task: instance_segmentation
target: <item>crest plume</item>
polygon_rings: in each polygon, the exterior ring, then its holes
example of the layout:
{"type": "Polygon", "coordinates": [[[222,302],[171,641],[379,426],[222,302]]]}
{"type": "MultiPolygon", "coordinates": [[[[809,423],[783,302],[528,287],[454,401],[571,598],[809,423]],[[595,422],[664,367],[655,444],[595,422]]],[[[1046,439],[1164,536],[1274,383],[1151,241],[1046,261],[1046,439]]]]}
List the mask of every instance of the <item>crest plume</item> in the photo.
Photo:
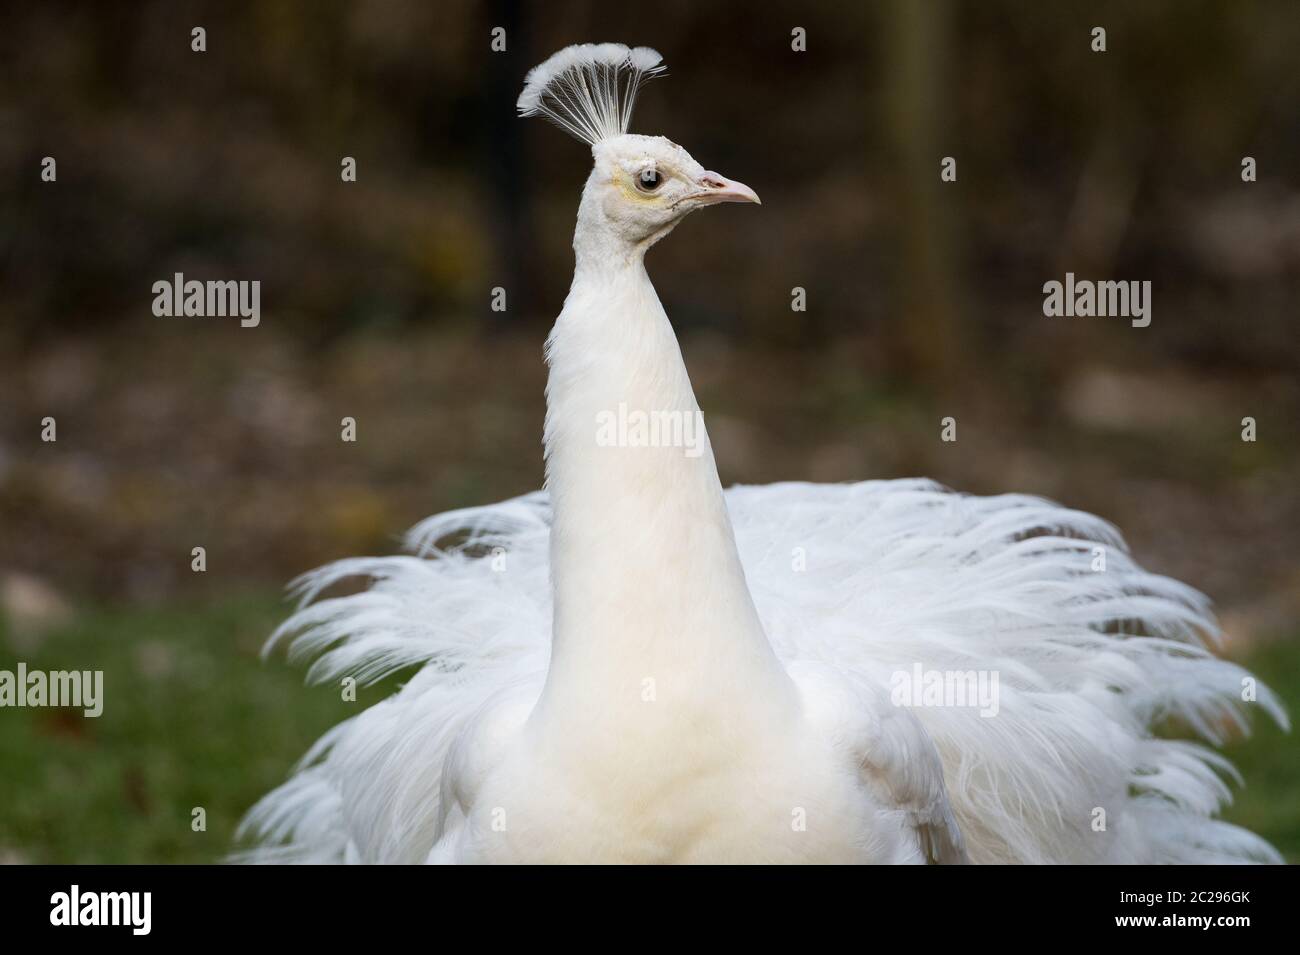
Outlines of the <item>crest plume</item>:
{"type": "Polygon", "coordinates": [[[660,53],[648,47],[631,48],[617,43],[571,45],[557,52],[529,72],[517,104],[520,116],[543,115],[574,137],[591,145],[627,132],[637,92],[645,80],[665,70],[660,53]]]}

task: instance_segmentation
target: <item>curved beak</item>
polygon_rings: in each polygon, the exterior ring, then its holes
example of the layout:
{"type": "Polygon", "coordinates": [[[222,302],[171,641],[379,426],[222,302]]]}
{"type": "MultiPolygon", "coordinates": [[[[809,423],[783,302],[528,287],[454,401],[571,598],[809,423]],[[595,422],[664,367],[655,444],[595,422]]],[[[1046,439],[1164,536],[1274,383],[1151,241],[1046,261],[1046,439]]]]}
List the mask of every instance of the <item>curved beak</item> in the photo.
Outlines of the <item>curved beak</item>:
{"type": "Polygon", "coordinates": [[[707,171],[700,178],[698,184],[703,191],[694,197],[700,204],[712,204],[726,202],[751,202],[762,205],[759,196],[749,187],[743,183],[729,179],[716,172],[707,171]]]}

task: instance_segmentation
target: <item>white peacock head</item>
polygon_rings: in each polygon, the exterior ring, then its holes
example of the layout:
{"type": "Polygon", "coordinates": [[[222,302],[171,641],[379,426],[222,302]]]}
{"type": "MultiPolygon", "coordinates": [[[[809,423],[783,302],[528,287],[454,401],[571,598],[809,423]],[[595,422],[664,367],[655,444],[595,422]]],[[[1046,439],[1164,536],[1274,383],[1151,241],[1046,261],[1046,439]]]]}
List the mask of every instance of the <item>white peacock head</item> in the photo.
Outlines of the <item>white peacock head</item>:
{"type": "Polygon", "coordinates": [[[732,201],[759,203],[759,197],[749,187],[703,167],[682,147],[665,138],[627,133],[636,94],[644,81],[664,71],[659,53],[647,47],[629,48],[621,44],[570,45],[530,71],[517,104],[521,116],[543,115],[568,133],[591,146],[595,164],[584,195],[584,213],[599,217],[601,224],[623,240],[640,246],[661,238],[688,213],[702,206],[732,201]]]}

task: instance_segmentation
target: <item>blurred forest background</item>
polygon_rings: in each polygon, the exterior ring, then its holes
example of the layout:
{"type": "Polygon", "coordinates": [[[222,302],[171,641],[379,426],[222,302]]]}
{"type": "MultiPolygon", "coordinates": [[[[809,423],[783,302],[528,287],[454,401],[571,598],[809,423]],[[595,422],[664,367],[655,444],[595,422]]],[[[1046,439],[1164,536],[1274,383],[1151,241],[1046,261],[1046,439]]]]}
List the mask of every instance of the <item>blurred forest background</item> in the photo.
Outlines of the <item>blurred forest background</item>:
{"type": "MultiPolygon", "coordinates": [[[[650,272],[677,327],[726,483],[930,476],[963,491],[1039,493],[1115,520],[1144,564],[1211,593],[1226,625],[1227,654],[1253,667],[1300,707],[1300,393],[1297,301],[1300,261],[1300,8],[1292,0],[1099,2],[653,3],[169,1],[10,5],[0,25],[0,668],[104,667],[107,701],[99,721],[54,710],[0,711],[0,861],[204,861],[222,856],[239,813],[282,776],[316,733],[356,709],[256,650],[284,610],[278,590],[289,577],[339,556],[393,551],[398,533],[429,512],[516,495],[540,486],[545,334],[568,289],[575,204],[590,163],[586,149],[539,120],[519,121],[513,106],[527,69],[569,42],[614,40],[657,47],[670,70],[643,90],[632,130],[670,136],[706,165],[754,186],[765,204],[695,215],[649,255],[650,272]],[[1141,330],[1118,318],[1044,318],[1042,284],[1069,271],[1083,278],[1152,281],[1153,324],[1141,330]],[[188,278],[261,280],[262,323],[153,317],[151,284],[178,271],[188,278]],[[939,419],[957,418],[958,442],[941,443],[939,419]],[[942,156],[956,157],[958,181],[939,182],[942,156]],[[191,548],[206,547],[207,573],[191,573],[191,548]],[[40,181],[42,157],[57,158],[57,183],[40,181]],[[343,416],[357,419],[357,443],[339,440],[343,416]],[[340,181],[343,156],[356,157],[358,182],[340,181]],[[1257,159],[1258,182],[1242,183],[1242,157],[1257,159]],[[56,418],[58,442],[41,442],[43,417],[56,418]],[[790,311],[793,287],[807,289],[807,312],[790,311]],[[191,51],[192,27],[207,29],[207,52],[191,51]],[[1107,52],[1091,51],[1092,27],[1107,29],[1107,52]],[[490,310],[494,286],[507,289],[507,312],[490,310]],[[506,28],[507,51],[490,50],[492,28],[506,28]],[[1245,416],[1258,421],[1258,441],[1240,440],[1245,416]],[[791,50],[793,28],[807,30],[807,52],[791,50]],[[208,810],[207,831],[190,826],[197,806],[208,810]]],[[[1230,747],[1249,784],[1232,813],[1300,860],[1300,761],[1294,739],[1264,726],[1255,740],[1230,747]]]]}

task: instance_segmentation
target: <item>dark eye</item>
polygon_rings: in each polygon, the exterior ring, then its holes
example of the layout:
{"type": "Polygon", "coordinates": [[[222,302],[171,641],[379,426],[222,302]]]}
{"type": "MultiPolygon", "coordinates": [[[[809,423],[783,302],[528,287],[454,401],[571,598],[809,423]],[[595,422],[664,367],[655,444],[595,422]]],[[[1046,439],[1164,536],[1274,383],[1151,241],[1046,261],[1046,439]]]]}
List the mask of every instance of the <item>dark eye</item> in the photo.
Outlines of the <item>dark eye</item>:
{"type": "Polygon", "coordinates": [[[649,168],[644,170],[640,173],[638,185],[641,190],[648,192],[656,191],[662,184],[662,178],[654,168],[649,168]]]}

